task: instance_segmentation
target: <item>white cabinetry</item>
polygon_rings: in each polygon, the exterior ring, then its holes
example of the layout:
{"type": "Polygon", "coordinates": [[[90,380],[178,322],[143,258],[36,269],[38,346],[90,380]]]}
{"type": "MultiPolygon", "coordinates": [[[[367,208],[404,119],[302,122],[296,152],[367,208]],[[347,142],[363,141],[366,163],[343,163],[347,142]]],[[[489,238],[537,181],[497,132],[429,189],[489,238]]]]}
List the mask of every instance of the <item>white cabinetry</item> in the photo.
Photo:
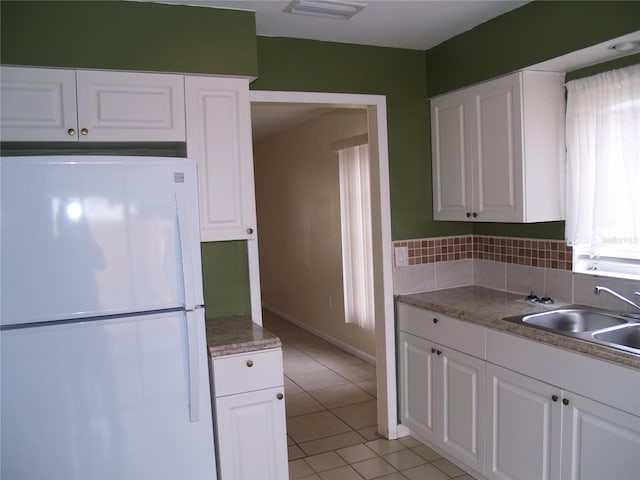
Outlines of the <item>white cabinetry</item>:
{"type": "Polygon", "coordinates": [[[564,74],[524,71],[495,79],[431,99],[432,156],[434,220],[482,221],[487,222],[537,222],[563,219],[564,147],[564,74]]]}
{"type": "Polygon", "coordinates": [[[1,137],[3,141],[89,141],[93,142],[114,141],[178,142],[185,141],[184,82],[182,75],[129,72],[98,71],[19,67],[3,67],[1,72],[2,106],[0,120],[1,137]]]}
{"type": "Polygon", "coordinates": [[[69,141],[77,138],[77,115],[75,77],[75,71],[59,69],[43,69],[8,67],[0,67],[0,89],[1,93],[0,114],[0,136],[3,141],[69,141]]]}
{"type": "Polygon", "coordinates": [[[552,386],[488,363],[487,373],[489,381],[488,438],[489,459],[488,466],[488,477],[495,479],[532,479],[547,480],[558,477],[560,462],[560,447],[559,443],[561,430],[560,413],[558,406],[560,391],[552,386]]]}
{"type": "Polygon", "coordinates": [[[488,440],[489,458],[487,474],[492,479],[598,479],[609,478],[619,480],[640,478],[640,372],[550,347],[509,335],[489,330],[487,334],[488,359],[519,371],[514,371],[489,363],[487,368],[489,383],[488,440]]]}
{"type": "Polygon", "coordinates": [[[640,371],[435,313],[403,303],[398,303],[400,386],[400,414],[402,423],[419,439],[445,454],[472,474],[497,480],[564,479],[594,480],[599,479],[631,480],[640,478],[640,371]]]}
{"type": "MultiPolygon", "coordinates": [[[[420,440],[429,442],[445,451],[475,471],[484,474],[485,455],[484,448],[484,415],[486,398],[485,393],[485,360],[457,351],[480,339],[484,344],[484,328],[469,324],[421,309],[406,305],[399,304],[400,331],[399,344],[400,370],[400,404],[401,420],[420,440]],[[461,337],[459,331],[472,327],[461,337]]],[[[471,346],[471,352],[484,356],[484,348],[477,349],[471,346]]]]}
{"type": "Polygon", "coordinates": [[[214,410],[215,414],[219,472],[222,480],[230,479],[237,480],[264,478],[279,480],[288,478],[288,463],[282,357],[281,348],[262,351],[211,358],[211,369],[214,410]]]}
{"type": "Polygon", "coordinates": [[[256,238],[256,221],[249,93],[247,79],[218,78],[199,76],[187,76],[185,80],[187,121],[187,152],[189,157],[197,159],[199,172],[200,228],[202,241],[219,241],[256,238]]]}

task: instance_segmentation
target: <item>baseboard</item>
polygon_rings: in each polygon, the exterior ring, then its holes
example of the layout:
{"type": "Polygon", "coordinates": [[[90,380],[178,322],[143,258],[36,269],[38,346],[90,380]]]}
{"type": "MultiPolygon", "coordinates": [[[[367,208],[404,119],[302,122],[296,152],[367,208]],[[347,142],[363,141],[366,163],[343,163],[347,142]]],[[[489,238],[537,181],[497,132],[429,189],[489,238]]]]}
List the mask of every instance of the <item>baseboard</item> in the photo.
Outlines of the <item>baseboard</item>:
{"type": "Polygon", "coordinates": [[[296,318],[270,305],[263,303],[262,306],[265,309],[307,331],[317,336],[339,348],[355,356],[369,364],[375,367],[377,358],[352,346],[311,326],[296,318]]]}

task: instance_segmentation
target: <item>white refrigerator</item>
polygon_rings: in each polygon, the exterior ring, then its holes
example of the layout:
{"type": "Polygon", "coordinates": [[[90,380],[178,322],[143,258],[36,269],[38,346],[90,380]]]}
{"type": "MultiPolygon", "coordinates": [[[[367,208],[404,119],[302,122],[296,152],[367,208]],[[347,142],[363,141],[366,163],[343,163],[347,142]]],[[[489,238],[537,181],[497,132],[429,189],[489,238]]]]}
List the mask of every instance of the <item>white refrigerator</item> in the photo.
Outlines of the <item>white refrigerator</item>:
{"type": "Polygon", "coordinates": [[[29,479],[216,479],[216,471],[203,304],[195,162],[189,159],[104,156],[1,157],[0,161],[0,477],[4,480],[29,479]]]}

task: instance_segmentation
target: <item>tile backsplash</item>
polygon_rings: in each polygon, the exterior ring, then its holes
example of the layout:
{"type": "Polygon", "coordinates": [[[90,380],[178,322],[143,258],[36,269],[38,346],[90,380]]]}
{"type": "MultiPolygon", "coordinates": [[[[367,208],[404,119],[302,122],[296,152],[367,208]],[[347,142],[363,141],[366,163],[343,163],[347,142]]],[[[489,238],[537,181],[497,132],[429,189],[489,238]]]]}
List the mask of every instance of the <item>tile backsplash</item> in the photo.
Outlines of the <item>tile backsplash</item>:
{"type": "Polygon", "coordinates": [[[473,258],[513,264],[572,271],[572,250],[564,241],[469,235],[461,236],[443,237],[393,242],[395,247],[406,246],[408,250],[408,265],[415,265],[460,260],[473,258]]]}
{"type": "Polygon", "coordinates": [[[539,296],[548,296],[559,302],[584,304],[604,308],[630,311],[634,308],[606,294],[595,295],[594,290],[595,285],[604,285],[614,289],[630,298],[635,298],[634,291],[640,290],[640,282],[577,274],[572,273],[572,250],[564,241],[536,239],[470,235],[421,239],[393,242],[394,247],[408,247],[408,266],[394,266],[394,293],[402,294],[468,285],[478,285],[527,295],[532,292],[539,296]]]}

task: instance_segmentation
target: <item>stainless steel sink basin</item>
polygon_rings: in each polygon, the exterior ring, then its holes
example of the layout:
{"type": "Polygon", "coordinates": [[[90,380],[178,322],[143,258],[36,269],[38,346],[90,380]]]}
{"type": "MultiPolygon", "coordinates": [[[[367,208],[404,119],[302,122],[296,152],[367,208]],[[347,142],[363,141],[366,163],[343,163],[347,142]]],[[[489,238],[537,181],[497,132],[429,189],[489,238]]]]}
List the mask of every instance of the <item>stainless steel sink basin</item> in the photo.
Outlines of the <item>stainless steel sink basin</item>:
{"type": "Polygon", "coordinates": [[[640,353],[640,324],[630,324],[619,328],[606,330],[601,332],[597,332],[593,333],[593,337],[598,340],[611,344],[624,346],[638,351],[640,353]]]}
{"type": "Polygon", "coordinates": [[[592,331],[627,323],[627,321],[618,317],[584,309],[568,308],[524,316],[522,322],[556,331],[569,332],[579,332],[592,331]]]}
{"type": "Polygon", "coordinates": [[[570,305],[570,306],[538,313],[504,318],[505,321],[530,327],[540,329],[606,346],[620,349],[629,352],[640,355],[640,322],[632,318],[604,310],[580,305],[570,305]]]}

